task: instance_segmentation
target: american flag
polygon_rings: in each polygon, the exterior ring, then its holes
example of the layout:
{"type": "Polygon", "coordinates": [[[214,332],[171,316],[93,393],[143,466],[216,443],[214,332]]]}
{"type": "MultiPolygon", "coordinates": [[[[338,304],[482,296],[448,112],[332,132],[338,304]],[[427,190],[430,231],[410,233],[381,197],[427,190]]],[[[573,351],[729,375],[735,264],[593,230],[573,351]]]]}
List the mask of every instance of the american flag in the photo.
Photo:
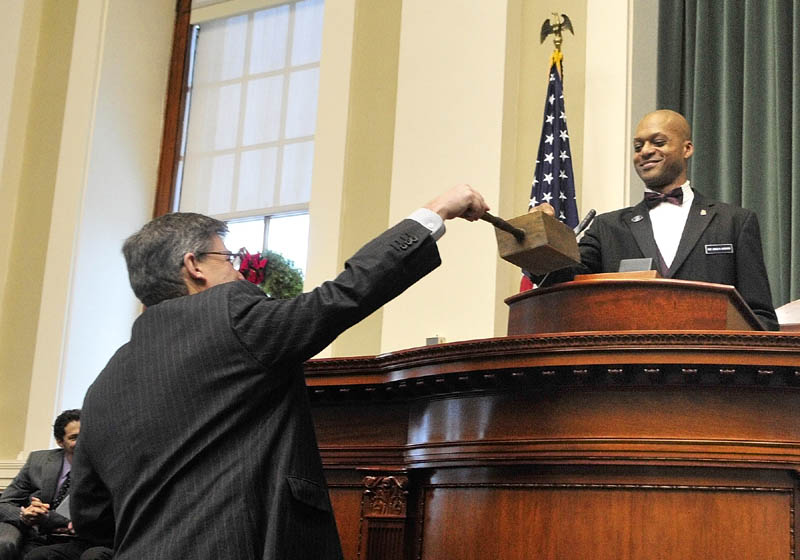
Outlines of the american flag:
{"type": "Polygon", "coordinates": [[[555,208],[555,216],[572,228],[576,227],[579,220],[575,194],[575,186],[563,93],[562,78],[558,62],[554,61],[551,66],[549,74],[549,81],[545,103],[542,129],[531,191],[529,207],[534,207],[546,201],[555,208]]]}
{"type": "MultiPolygon", "coordinates": [[[[562,78],[560,67],[560,53],[554,53],[551,63],[547,93],[545,102],[542,129],[530,197],[529,208],[546,202],[553,206],[556,217],[572,228],[576,227],[579,220],[575,192],[575,187],[569,136],[564,102],[562,78]]],[[[534,286],[527,277],[523,276],[519,291],[530,289],[534,286]]]]}

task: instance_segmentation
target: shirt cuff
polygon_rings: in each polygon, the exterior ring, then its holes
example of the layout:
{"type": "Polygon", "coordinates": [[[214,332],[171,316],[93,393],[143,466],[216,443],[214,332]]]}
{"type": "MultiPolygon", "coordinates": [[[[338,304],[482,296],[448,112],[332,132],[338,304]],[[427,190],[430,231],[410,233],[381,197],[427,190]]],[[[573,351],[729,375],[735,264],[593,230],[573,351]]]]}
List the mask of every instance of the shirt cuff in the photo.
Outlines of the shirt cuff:
{"type": "Polygon", "coordinates": [[[430,230],[434,241],[438,241],[444,234],[446,229],[443,219],[435,212],[427,208],[419,208],[410,214],[407,218],[417,222],[430,230]]]}

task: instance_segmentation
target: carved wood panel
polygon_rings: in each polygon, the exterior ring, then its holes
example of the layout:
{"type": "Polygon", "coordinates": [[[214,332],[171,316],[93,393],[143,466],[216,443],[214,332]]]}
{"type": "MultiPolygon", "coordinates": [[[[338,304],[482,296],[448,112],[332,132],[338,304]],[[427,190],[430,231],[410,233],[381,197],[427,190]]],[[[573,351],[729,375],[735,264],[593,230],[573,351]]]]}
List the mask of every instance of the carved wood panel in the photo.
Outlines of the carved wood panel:
{"type": "Polygon", "coordinates": [[[567,560],[686,559],[723,560],[776,559],[789,560],[794,558],[794,503],[792,490],[778,487],[747,487],[617,484],[555,484],[483,485],[435,486],[425,488],[423,535],[418,545],[417,558],[434,560],[502,558],[506,560],[540,559],[567,560]]]}

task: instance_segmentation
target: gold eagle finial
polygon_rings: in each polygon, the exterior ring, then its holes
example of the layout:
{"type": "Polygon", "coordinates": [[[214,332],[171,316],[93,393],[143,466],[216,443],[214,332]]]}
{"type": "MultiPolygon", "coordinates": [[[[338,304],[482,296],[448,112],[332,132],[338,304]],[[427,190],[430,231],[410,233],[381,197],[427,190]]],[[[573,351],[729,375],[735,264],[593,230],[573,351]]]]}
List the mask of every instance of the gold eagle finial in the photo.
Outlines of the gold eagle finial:
{"type": "Polygon", "coordinates": [[[554,12],[552,20],[549,18],[544,21],[541,28],[540,39],[540,43],[543,43],[546,38],[552,33],[554,36],[554,41],[555,49],[559,52],[563,40],[562,35],[562,30],[567,30],[574,35],[574,31],[570,18],[565,14],[559,14],[554,12]]]}

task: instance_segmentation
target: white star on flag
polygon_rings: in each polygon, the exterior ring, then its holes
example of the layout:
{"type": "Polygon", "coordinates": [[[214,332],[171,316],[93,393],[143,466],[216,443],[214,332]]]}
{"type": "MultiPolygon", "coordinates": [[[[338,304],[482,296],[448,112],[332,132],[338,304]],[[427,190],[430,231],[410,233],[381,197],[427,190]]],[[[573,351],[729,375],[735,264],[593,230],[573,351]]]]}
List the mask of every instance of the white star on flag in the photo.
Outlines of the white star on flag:
{"type": "Polygon", "coordinates": [[[537,185],[539,183],[538,179],[535,178],[537,177],[534,177],[532,185],[533,186],[537,185]]]}
{"type": "Polygon", "coordinates": [[[564,200],[566,200],[566,196],[563,191],[560,191],[559,194],[559,199],[564,200]]]}
{"type": "Polygon", "coordinates": [[[554,81],[555,79],[555,74],[551,73],[550,76],[550,81],[554,81]]]}
{"type": "Polygon", "coordinates": [[[554,135],[551,134],[546,136],[545,143],[550,144],[552,145],[553,143],[554,135]]]}
{"type": "Polygon", "coordinates": [[[552,124],[554,119],[554,115],[550,114],[548,114],[546,118],[546,120],[548,124],[552,124]]]}
{"type": "Polygon", "coordinates": [[[562,120],[566,121],[566,116],[564,111],[561,111],[560,117],[558,117],[562,120]]]}
{"type": "MultiPolygon", "coordinates": [[[[553,181],[553,177],[552,173],[546,173],[544,176],[543,180],[548,183],[548,185],[553,181]]],[[[548,198],[548,193],[545,193],[544,197],[547,202],[549,202],[549,200],[553,197],[548,198]]]]}
{"type": "Polygon", "coordinates": [[[545,162],[549,164],[551,164],[552,163],[554,158],[552,153],[549,153],[545,154],[545,162]]]}
{"type": "Polygon", "coordinates": [[[547,192],[543,194],[544,203],[545,202],[550,203],[550,202],[552,199],[553,198],[550,192],[547,192]]]}
{"type": "Polygon", "coordinates": [[[548,100],[551,105],[553,104],[555,100],[555,96],[553,95],[551,95],[548,100]]]}
{"type": "Polygon", "coordinates": [[[566,220],[566,216],[564,214],[562,210],[559,215],[559,219],[562,221],[566,220]]]}
{"type": "Polygon", "coordinates": [[[529,206],[531,207],[535,207],[538,203],[535,197],[532,197],[530,200],[529,206]]]}
{"type": "Polygon", "coordinates": [[[559,134],[562,140],[567,140],[565,139],[569,138],[568,134],[566,130],[562,130],[559,134]]]}
{"type": "Polygon", "coordinates": [[[559,171],[559,178],[564,179],[568,178],[568,177],[563,169],[559,171]]]}
{"type": "MultiPolygon", "coordinates": [[[[559,158],[563,161],[567,159],[569,159],[569,155],[567,155],[566,151],[560,151],[560,155],[559,158]]],[[[537,159],[537,164],[539,163],[537,159]]]]}

